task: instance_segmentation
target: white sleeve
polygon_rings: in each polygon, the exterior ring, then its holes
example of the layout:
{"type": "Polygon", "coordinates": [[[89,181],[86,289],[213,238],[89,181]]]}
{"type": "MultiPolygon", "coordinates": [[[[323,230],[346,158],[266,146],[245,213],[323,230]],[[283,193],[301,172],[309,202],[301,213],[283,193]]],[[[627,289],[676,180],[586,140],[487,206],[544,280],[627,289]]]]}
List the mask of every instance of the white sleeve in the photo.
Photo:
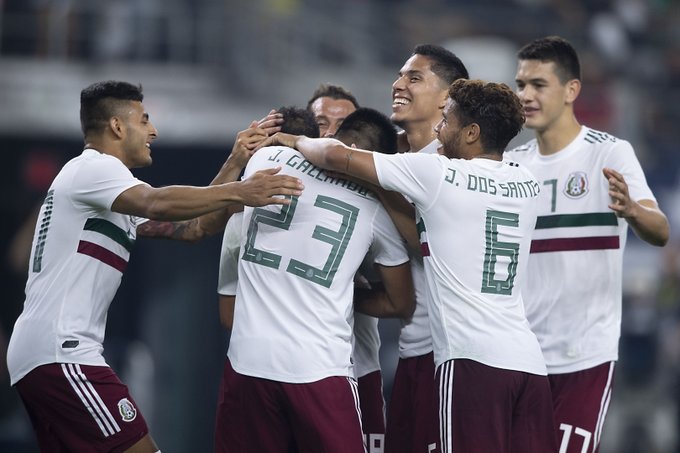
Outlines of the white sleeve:
{"type": "Polygon", "coordinates": [[[373,260],[373,262],[385,266],[394,266],[402,264],[409,260],[409,256],[403,239],[383,206],[379,205],[373,220],[373,241],[369,250],[369,255],[373,260]]]}
{"type": "Polygon", "coordinates": [[[377,176],[380,184],[383,188],[399,192],[405,195],[423,211],[427,210],[434,199],[434,194],[438,193],[443,179],[439,177],[442,173],[442,166],[449,160],[439,155],[416,153],[406,153],[389,155],[373,153],[377,176]]]}
{"type": "Polygon", "coordinates": [[[629,194],[632,200],[637,201],[645,199],[656,201],[655,197],[647,183],[645,175],[632,147],[628,141],[622,140],[617,140],[614,145],[609,154],[605,164],[623,175],[628,186],[629,194]]]}
{"type": "Polygon", "coordinates": [[[232,215],[226,225],[224,232],[221,250],[218,279],[218,285],[217,292],[221,295],[235,295],[238,282],[238,262],[240,250],[241,229],[243,217],[243,213],[239,212],[232,215]]]}
{"type": "Polygon", "coordinates": [[[93,159],[83,166],[73,178],[73,201],[110,210],[116,198],[124,191],[134,186],[146,183],[134,177],[128,168],[119,160],[112,156],[104,156],[98,159],[93,159]]]}

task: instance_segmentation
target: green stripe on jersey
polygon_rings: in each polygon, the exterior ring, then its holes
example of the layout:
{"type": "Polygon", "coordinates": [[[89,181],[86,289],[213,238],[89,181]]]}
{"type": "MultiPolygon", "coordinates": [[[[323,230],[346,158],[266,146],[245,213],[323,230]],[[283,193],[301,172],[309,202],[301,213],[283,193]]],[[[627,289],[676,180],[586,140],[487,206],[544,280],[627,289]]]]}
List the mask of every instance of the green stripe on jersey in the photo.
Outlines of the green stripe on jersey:
{"type": "Polygon", "coordinates": [[[561,215],[538,216],[535,229],[543,229],[567,227],[603,226],[614,226],[618,225],[618,221],[616,215],[611,212],[604,213],[563,214],[561,215]]]}
{"type": "Polygon", "coordinates": [[[134,244],[134,241],[130,239],[125,231],[116,225],[104,219],[91,218],[86,221],[84,230],[94,231],[106,236],[123,246],[129,251],[130,253],[134,244]]]}

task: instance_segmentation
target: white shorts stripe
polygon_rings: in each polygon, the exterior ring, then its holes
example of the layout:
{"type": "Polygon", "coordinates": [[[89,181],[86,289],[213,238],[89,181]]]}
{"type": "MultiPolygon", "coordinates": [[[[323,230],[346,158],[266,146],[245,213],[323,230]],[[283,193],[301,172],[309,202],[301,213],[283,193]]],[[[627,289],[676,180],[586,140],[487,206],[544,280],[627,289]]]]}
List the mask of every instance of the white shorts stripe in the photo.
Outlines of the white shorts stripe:
{"type": "Polygon", "coordinates": [[[85,407],[90,413],[93,418],[106,438],[111,434],[108,430],[110,428],[107,426],[105,427],[102,421],[94,411],[92,406],[88,400],[83,394],[71,375],[69,369],[67,369],[67,364],[61,364],[62,372],[63,370],[65,376],[76,393],[85,407]]]}
{"type": "MultiPolygon", "coordinates": [[[[102,414],[102,409],[94,398],[91,393],[92,392],[96,395],[94,388],[90,391],[83,381],[84,380],[89,384],[85,375],[81,372],[79,366],[77,370],[73,364],[62,364],[61,366],[65,376],[85,407],[91,415],[99,427],[105,437],[109,436],[121,430],[114,420],[113,427],[106,416],[102,414]],[[81,376],[79,376],[79,371],[81,376]]],[[[108,413],[108,410],[104,405],[104,411],[108,413]]],[[[97,394],[97,400],[101,401],[97,394]]]]}
{"type": "Polygon", "coordinates": [[[611,398],[613,374],[615,362],[610,362],[608,377],[606,385],[604,389],[600,405],[600,409],[596,425],[596,429],[594,435],[594,448],[596,448],[599,444],[602,432],[604,421],[607,413],[611,398]]]}
{"type": "MultiPolygon", "coordinates": [[[[354,401],[355,408],[357,412],[358,417],[361,430],[363,433],[362,418],[359,395],[358,388],[358,384],[356,380],[352,378],[348,377],[347,380],[350,386],[350,387],[354,401]]],[[[364,435],[364,453],[366,453],[366,439],[364,435]]]]}
{"type": "Polygon", "coordinates": [[[119,426],[111,413],[91,383],[82,371],[79,364],[74,365],[82,382],[86,385],[90,392],[90,393],[96,400],[103,413],[113,426],[116,432],[120,432],[121,430],[120,426],[119,426]]]}
{"type": "Polygon", "coordinates": [[[449,360],[441,365],[439,385],[439,400],[440,424],[439,429],[440,433],[441,453],[453,453],[451,422],[453,399],[453,376],[454,360],[449,360]]]}

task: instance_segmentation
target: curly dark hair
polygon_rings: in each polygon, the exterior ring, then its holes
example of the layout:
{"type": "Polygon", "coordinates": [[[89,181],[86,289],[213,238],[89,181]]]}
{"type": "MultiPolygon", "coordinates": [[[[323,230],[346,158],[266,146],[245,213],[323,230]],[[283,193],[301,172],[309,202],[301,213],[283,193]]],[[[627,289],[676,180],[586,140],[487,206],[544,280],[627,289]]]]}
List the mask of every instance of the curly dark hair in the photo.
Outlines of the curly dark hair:
{"type": "Polygon", "coordinates": [[[525,45],[519,50],[517,55],[519,60],[538,60],[542,62],[553,62],[555,65],[555,72],[562,84],[574,79],[581,80],[581,74],[579,58],[575,49],[566,39],[558,36],[549,36],[537,39],[525,45]]]}
{"type": "Polygon", "coordinates": [[[359,148],[370,150],[386,154],[395,154],[397,151],[397,135],[395,127],[388,117],[375,109],[367,108],[360,108],[347,116],[335,134],[335,138],[350,146],[354,144],[359,148]]]}
{"type": "Polygon", "coordinates": [[[479,125],[481,144],[485,151],[502,154],[510,140],[516,136],[521,130],[525,121],[522,105],[518,97],[506,84],[473,80],[459,79],[452,83],[449,89],[449,96],[455,104],[453,112],[462,127],[475,123],[479,125]]]}
{"type": "Polygon", "coordinates": [[[119,114],[121,106],[130,101],[143,101],[142,85],[134,85],[127,82],[110,80],[93,83],[81,91],[80,100],[80,112],[81,130],[86,137],[89,133],[99,133],[104,129],[110,118],[119,114]]]}
{"type": "Polygon", "coordinates": [[[282,132],[294,135],[304,135],[313,138],[318,138],[320,134],[318,125],[312,113],[308,110],[292,106],[286,106],[278,108],[277,112],[283,115],[283,122],[281,125],[281,132],[282,132]]]}
{"type": "Polygon", "coordinates": [[[319,98],[324,97],[329,97],[338,100],[342,99],[350,101],[357,110],[360,107],[358,102],[354,95],[348,90],[338,85],[326,84],[321,83],[307,103],[307,109],[311,109],[312,104],[319,98]]]}

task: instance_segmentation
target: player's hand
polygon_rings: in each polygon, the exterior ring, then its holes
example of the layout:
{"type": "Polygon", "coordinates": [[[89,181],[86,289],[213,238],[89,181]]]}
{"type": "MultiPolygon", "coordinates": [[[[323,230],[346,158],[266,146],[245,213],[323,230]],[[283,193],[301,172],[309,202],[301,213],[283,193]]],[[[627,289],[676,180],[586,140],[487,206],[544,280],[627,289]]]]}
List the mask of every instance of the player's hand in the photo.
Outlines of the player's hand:
{"type": "Polygon", "coordinates": [[[268,138],[263,142],[259,145],[258,149],[262,147],[269,146],[274,146],[278,145],[292,148],[296,148],[296,143],[299,136],[279,132],[274,135],[268,138]]]}
{"type": "Polygon", "coordinates": [[[613,210],[618,217],[627,218],[635,216],[635,212],[639,205],[635,201],[631,200],[628,190],[628,186],[623,175],[612,169],[604,167],[602,171],[609,184],[609,189],[608,193],[612,202],[607,206],[613,210]]]}
{"type": "Polygon", "coordinates": [[[235,157],[245,168],[245,165],[252,154],[267,137],[267,132],[263,129],[258,127],[256,122],[254,120],[250,125],[248,129],[239,132],[233,147],[231,155],[235,157]]]}
{"type": "Polygon", "coordinates": [[[283,115],[272,109],[268,114],[268,115],[256,122],[257,127],[261,128],[265,131],[267,136],[270,136],[280,131],[281,130],[281,126],[284,122],[283,115]]]}
{"type": "Polygon", "coordinates": [[[301,195],[304,186],[299,178],[286,175],[276,175],[282,167],[277,167],[258,171],[246,179],[238,183],[241,187],[240,195],[242,204],[250,206],[263,206],[271,204],[290,204],[290,198],[283,198],[280,196],[297,196],[301,195]]]}

